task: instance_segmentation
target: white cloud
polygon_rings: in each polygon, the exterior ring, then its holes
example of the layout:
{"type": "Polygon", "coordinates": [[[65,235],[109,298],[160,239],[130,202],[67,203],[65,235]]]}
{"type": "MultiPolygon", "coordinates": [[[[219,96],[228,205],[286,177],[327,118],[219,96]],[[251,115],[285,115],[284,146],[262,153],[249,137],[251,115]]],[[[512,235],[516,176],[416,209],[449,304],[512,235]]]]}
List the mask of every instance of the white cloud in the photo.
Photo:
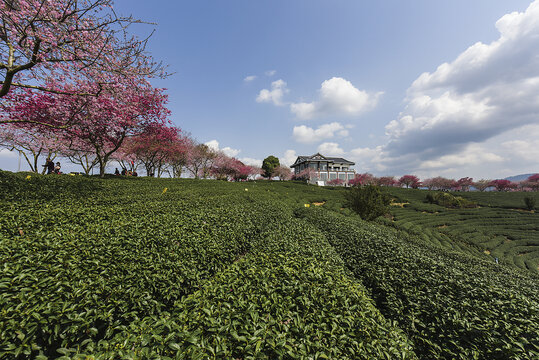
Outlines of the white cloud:
{"type": "Polygon", "coordinates": [[[234,149],[230,147],[228,147],[220,148],[219,143],[217,140],[212,140],[205,143],[209,148],[215,151],[220,151],[224,153],[226,155],[230,157],[234,157],[238,155],[238,154],[242,151],[238,149],[234,149]]]}
{"type": "Polygon", "coordinates": [[[216,140],[211,140],[205,143],[205,145],[209,147],[211,149],[215,151],[219,151],[220,150],[219,146],[219,142],[216,140]]]}
{"type": "Polygon", "coordinates": [[[364,148],[359,147],[351,150],[348,154],[351,160],[356,163],[355,167],[356,171],[361,173],[366,172],[385,172],[389,169],[387,164],[385,162],[385,155],[383,152],[382,146],[377,146],[379,147],[371,148],[366,147],[364,148]]]}
{"type": "Polygon", "coordinates": [[[16,151],[11,151],[8,149],[7,149],[3,148],[5,149],[0,149],[0,157],[5,158],[17,158],[18,154],[16,151]]]}
{"type": "Polygon", "coordinates": [[[250,82],[254,81],[257,77],[256,75],[248,75],[250,76],[246,76],[243,81],[246,82],[250,82]]]}
{"type": "Polygon", "coordinates": [[[323,82],[319,91],[318,99],[312,102],[308,102],[294,103],[290,104],[290,110],[300,119],[309,119],[318,117],[335,116],[357,116],[376,107],[379,98],[382,94],[381,92],[373,94],[358,89],[349,81],[340,77],[334,77],[323,82]]]}
{"type": "Polygon", "coordinates": [[[296,160],[298,156],[295,150],[286,150],[284,154],[285,155],[280,158],[280,163],[286,166],[289,166],[293,164],[296,160]]]}
{"type": "Polygon", "coordinates": [[[345,154],[344,149],[340,148],[338,143],[330,142],[326,142],[319,145],[317,151],[318,149],[318,152],[325,156],[341,156],[345,154]]]}
{"type": "Polygon", "coordinates": [[[270,77],[275,75],[277,71],[275,70],[269,70],[265,72],[265,75],[270,77]]]}
{"type": "Polygon", "coordinates": [[[281,79],[274,81],[271,85],[271,90],[265,89],[261,90],[259,94],[255,100],[260,103],[265,102],[271,102],[275,105],[279,106],[283,105],[282,99],[284,94],[288,93],[287,85],[286,82],[281,79]]]}
{"type": "Polygon", "coordinates": [[[247,165],[252,166],[261,167],[263,162],[262,160],[246,157],[239,159],[241,162],[247,165]]]}
{"type": "Polygon", "coordinates": [[[442,156],[460,153],[460,149],[472,143],[480,143],[500,134],[525,125],[537,123],[539,110],[539,0],[532,3],[524,13],[515,12],[504,16],[495,24],[501,36],[490,44],[476,43],[459,55],[453,62],[440,65],[433,73],[424,73],[417,78],[408,90],[407,105],[399,117],[386,126],[386,133],[389,138],[387,149],[391,156],[406,153],[414,153],[425,161],[442,156]]]}
{"type": "MultiPolygon", "coordinates": [[[[347,155],[356,162],[358,171],[371,171],[381,175],[391,173],[395,174],[414,173],[422,178],[440,175],[458,178],[464,176],[479,178],[495,178],[538,171],[539,145],[539,46],[539,0],[535,0],[525,12],[515,12],[504,16],[495,24],[500,33],[499,38],[489,44],[476,43],[457,56],[454,61],[442,64],[434,72],[421,74],[408,89],[404,108],[397,118],[386,125],[385,143],[378,146],[352,149],[347,155]]],[[[302,111],[308,114],[314,106],[307,104],[302,111]]]]}
{"type": "Polygon", "coordinates": [[[296,126],[293,129],[293,135],[296,141],[303,143],[314,143],[335,137],[335,133],[341,133],[341,135],[343,131],[346,131],[343,125],[337,122],[333,122],[331,123],[322,125],[316,129],[311,128],[304,125],[296,126]]]}
{"type": "Polygon", "coordinates": [[[427,160],[420,163],[418,167],[419,170],[429,170],[433,169],[442,170],[449,168],[462,167],[462,166],[477,165],[494,162],[498,163],[503,161],[505,159],[499,155],[489,152],[478,144],[471,144],[463,149],[461,152],[442,156],[432,160],[427,160]]]}
{"type": "Polygon", "coordinates": [[[224,147],[224,148],[220,150],[228,156],[231,157],[236,157],[241,151],[242,150],[235,149],[228,147],[224,147]]]}

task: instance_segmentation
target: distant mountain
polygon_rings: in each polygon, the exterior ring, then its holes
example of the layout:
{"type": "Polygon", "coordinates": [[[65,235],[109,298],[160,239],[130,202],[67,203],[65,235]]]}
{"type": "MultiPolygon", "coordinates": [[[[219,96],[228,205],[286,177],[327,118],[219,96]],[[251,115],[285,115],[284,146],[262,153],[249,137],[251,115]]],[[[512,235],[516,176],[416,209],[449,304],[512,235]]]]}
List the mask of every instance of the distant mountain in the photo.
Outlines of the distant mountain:
{"type": "Polygon", "coordinates": [[[537,174],[535,173],[531,173],[529,174],[523,174],[514,176],[506,177],[505,179],[513,182],[517,182],[525,180],[532,175],[537,174]]]}

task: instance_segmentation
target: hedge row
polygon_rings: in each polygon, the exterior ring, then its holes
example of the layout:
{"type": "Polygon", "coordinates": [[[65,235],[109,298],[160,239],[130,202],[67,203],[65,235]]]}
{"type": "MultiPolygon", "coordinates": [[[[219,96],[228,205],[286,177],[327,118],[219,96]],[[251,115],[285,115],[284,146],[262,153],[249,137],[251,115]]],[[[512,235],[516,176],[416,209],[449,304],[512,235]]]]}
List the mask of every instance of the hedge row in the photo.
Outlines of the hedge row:
{"type": "Polygon", "coordinates": [[[323,231],[328,239],[353,273],[369,290],[379,309],[386,318],[396,321],[414,344],[414,350],[420,359],[531,359],[539,357],[539,284],[537,276],[495,264],[458,252],[450,252],[417,239],[348,217],[315,209],[303,209],[299,215],[323,231]]]}

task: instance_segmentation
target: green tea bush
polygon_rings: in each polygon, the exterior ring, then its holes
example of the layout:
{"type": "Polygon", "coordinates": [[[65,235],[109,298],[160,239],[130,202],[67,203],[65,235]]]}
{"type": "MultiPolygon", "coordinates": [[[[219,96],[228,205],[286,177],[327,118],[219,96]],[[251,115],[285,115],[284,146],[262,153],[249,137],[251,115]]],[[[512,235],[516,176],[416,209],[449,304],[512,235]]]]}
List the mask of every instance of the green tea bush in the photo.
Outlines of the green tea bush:
{"type": "Polygon", "coordinates": [[[426,201],[431,204],[436,204],[448,208],[472,208],[477,207],[477,204],[471,201],[459,196],[455,196],[447,192],[438,192],[434,193],[428,193],[426,196],[426,201]]]}
{"type": "MultiPolygon", "coordinates": [[[[331,203],[343,194],[313,187],[252,183],[232,184],[221,182],[166,179],[88,179],[99,186],[78,198],[75,193],[51,197],[31,185],[26,187],[22,176],[18,190],[21,196],[0,199],[0,359],[55,358],[97,359],[204,358],[332,358],[415,359],[408,338],[395,325],[384,319],[367,296],[362,285],[348,275],[340,258],[321,233],[312,226],[294,218],[293,213],[299,199],[324,199],[331,203]]],[[[60,176],[43,181],[78,182],[79,178],[60,176]]]]}
{"type": "Polygon", "coordinates": [[[423,237],[427,230],[431,230],[433,237],[429,236],[431,244],[436,242],[433,238],[444,237],[440,241],[442,245],[449,249],[460,249],[468,253],[485,258],[490,258],[492,262],[497,257],[500,262],[517,266],[535,273],[539,273],[539,258],[534,251],[536,245],[530,244],[528,249],[522,248],[520,254],[509,254],[506,248],[514,246],[519,241],[526,241],[539,242],[539,214],[531,211],[522,211],[525,197],[534,194],[519,192],[459,192],[458,195],[482,205],[475,208],[447,208],[434,204],[424,203],[430,193],[429,200],[434,201],[434,193],[420,190],[389,188],[390,193],[401,201],[410,203],[403,207],[392,207],[391,211],[394,221],[388,224],[394,227],[404,229],[403,225],[406,224],[407,231],[423,237]],[[515,261],[514,256],[526,256],[524,261],[515,261]],[[416,228],[411,232],[412,224],[424,228],[420,231],[416,228]]]}
{"type": "Polygon", "coordinates": [[[422,359],[533,359],[539,357],[539,290],[536,276],[466,255],[459,251],[450,252],[400,232],[394,232],[348,217],[315,209],[306,209],[303,213],[304,219],[321,229],[352,272],[369,290],[378,308],[385,317],[397,322],[413,343],[415,353],[422,359]]]}
{"type": "Polygon", "coordinates": [[[345,205],[354,211],[364,220],[372,220],[389,212],[389,205],[391,201],[391,197],[380,188],[381,187],[370,185],[352,187],[346,195],[347,203],[345,205]]]}
{"type": "Polygon", "coordinates": [[[529,196],[528,196],[524,198],[524,201],[526,208],[527,209],[531,211],[531,210],[535,209],[536,204],[536,200],[535,197],[529,196]]]}

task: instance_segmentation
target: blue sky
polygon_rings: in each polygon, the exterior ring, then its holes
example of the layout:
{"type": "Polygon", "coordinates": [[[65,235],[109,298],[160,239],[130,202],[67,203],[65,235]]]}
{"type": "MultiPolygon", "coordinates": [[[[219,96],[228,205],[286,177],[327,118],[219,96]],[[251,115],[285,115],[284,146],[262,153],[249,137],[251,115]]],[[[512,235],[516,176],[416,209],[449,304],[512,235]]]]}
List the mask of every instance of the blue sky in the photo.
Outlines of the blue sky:
{"type": "MultiPolygon", "coordinates": [[[[357,162],[356,171],[383,175],[419,174],[422,178],[439,175],[454,177],[470,176],[492,178],[539,171],[538,154],[539,119],[533,117],[539,107],[539,100],[529,95],[539,88],[534,79],[539,78],[539,69],[534,67],[539,51],[534,34],[539,36],[539,4],[535,4],[525,13],[531,1],[431,1],[378,1],[262,0],[224,1],[116,0],[116,10],[158,24],[148,47],[155,58],[167,64],[174,75],[153,84],[168,89],[173,122],[200,141],[221,149],[247,162],[256,162],[269,155],[276,155],[285,163],[293,161],[296,155],[309,155],[321,150],[322,154],[343,156],[357,162]],[[513,106],[503,104],[509,97],[513,106]],[[500,94],[504,88],[511,96],[500,94]]],[[[0,167],[13,167],[14,159],[3,152],[0,167]]],[[[137,33],[148,34],[155,26],[147,25],[135,28],[137,33]]]]}

